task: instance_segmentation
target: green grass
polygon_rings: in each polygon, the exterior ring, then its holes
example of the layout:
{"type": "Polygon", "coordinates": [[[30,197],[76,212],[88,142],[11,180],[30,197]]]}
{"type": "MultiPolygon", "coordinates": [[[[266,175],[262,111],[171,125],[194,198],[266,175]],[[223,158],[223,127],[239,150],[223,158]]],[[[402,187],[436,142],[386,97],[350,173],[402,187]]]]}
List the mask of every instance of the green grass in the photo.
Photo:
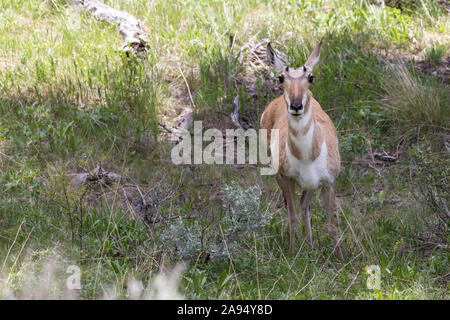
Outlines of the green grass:
{"type": "Polygon", "coordinates": [[[244,189],[256,185],[261,189],[260,207],[273,217],[268,227],[241,238],[239,250],[220,260],[195,259],[188,263],[179,283],[179,290],[188,299],[374,299],[373,292],[367,288],[365,266],[378,265],[381,269],[382,299],[449,299],[448,220],[443,223],[420,189],[429,184],[436,198],[444,199],[448,175],[438,173],[449,167],[448,142],[449,105],[448,83],[430,73],[416,71],[410,57],[420,57],[436,69],[450,58],[449,17],[434,1],[422,1],[416,6],[379,7],[364,1],[283,1],[275,6],[269,1],[126,1],[104,1],[111,6],[127,11],[143,21],[149,30],[150,46],[147,60],[127,59],[119,49],[121,39],[115,27],[98,21],[60,1],[0,1],[0,280],[0,297],[7,287],[19,296],[27,285],[26,274],[37,274],[48,259],[54,259],[62,269],[56,276],[63,284],[67,265],[78,264],[83,271],[81,298],[99,298],[109,286],[116,286],[118,298],[129,298],[128,278],[134,277],[148,284],[160,272],[180,263],[179,255],[161,241],[168,227],[162,223],[154,223],[154,242],[139,216],[141,201],[136,185],[155,200],[173,195],[157,207],[164,216],[204,215],[198,221],[205,233],[212,232],[215,221],[226,213],[221,186],[238,182],[244,189]],[[248,67],[239,60],[239,47],[251,40],[267,37],[297,65],[301,65],[319,38],[324,44],[311,91],[337,126],[344,169],[337,183],[339,228],[343,238],[344,264],[332,254],[325,213],[315,196],[312,207],[313,240],[317,250],[307,251],[301,224],[298,228],[297,253],[289,257],[287,215],[274,177],[261,177],[257,168],[226,166],[174,166],[170,161],[171,144],[156,123],[171,123],[183,107],[193,107],[195,118],[218,128],[232,128],[229,116],[234,98],[238,93],[248,125],[256,128],[262,111],[275,95],[258,87],[258,97],[252,97],[238,80],[248,67]],[[78,188],[72,184],[69,174],[89,171],[99,165],[124,176],[119,184],[78,188]],[[396,163],[380,165],[363,156],[372,151],[385,151],[398,157],[396,163]],[[229,49],[229,34],[235,37],[235,45],[229,49]],[[186,86],[190,88],[195,106],[191,105],[186,86]],[[401,66],[391,68],[386,56],[393,62],[401,66]],[[437,238],[438,227],[446,233],[437,238]]]}

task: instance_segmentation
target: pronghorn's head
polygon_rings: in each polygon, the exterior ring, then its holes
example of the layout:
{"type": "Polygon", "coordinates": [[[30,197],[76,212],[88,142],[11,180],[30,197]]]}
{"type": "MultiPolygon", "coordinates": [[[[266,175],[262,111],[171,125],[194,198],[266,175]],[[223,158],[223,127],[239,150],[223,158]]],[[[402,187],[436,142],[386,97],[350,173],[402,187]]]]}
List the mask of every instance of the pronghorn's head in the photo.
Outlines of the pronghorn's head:
{"type": "Polygon", "coordinates": [[[309,107],[309,103],[311,95],[309,88],[310,85],[313,81],[313,77],[312,70],[319,60],[320,54],[320,50],[322,42],[320,42],[313,51],[304,65],[298,68],[294,68],[287,66],[280,66],[280,62],[275,52],[269,43],[267,47],[267,55],[270,61],[280,74],[280,80],[284,85],[284,96],[286,103],[286,110],[291,116],[300,117],[305,113],[309,107]]]}

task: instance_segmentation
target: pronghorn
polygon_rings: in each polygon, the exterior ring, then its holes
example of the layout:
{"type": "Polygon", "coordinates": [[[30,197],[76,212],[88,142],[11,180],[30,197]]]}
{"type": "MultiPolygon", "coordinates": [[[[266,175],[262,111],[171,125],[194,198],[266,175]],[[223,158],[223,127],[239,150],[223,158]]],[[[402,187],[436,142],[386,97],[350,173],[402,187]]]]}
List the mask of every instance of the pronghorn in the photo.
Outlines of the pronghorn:
{"type": "MultiPolygon", "coordinates": [[[[321,188],[322,198],[325,205],[328,217],[328,227],[330,235],[334,241],[335,251],[339,258],[343,259],[338,240],[338,232],[334,218],[335,202],[334,182],[340,171],[340,156],[336,129],[329,117],[322,109],[319,103],[313,98],[309,87],[313,80],[312,70],[319,60],[321,41],[313,51],[303,66],[299,68],[290,68],[284,65],[280,71],[280,80],[284,86],[284,93],[269,104],[263,113],[261,119],[261,127],[269,132],[267,142],[268,154],[277,154],[272,149],[277,145],[270,140],[270,133],[272,129],[279,129],[279,168],[276,175],[276,179],[282,191],[288,211],[288,220],[290,231],[290,254],[294,254],[295,226],[297,219],[294,202],[295,184],[299,184],[303,191],[301,198],[301,214],[305,227],[306,241],[309,248],[313,249],[310,219],[310,201],[316,189],[321,188]]],[[[274,67],[280,64],[275,53],[269,44],[267,48],[267,57],[274,67]]]]}

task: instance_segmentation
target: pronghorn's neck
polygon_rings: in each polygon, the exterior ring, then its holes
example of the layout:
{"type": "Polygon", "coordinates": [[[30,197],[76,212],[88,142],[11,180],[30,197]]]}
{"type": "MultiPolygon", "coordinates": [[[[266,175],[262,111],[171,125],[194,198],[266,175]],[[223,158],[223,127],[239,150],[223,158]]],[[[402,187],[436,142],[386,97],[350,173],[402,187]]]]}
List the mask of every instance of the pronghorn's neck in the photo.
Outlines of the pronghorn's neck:
{"type": "Polygon", "coordinates": [[[305,107],[305,113],[301,116],[294,116],[288,112],[286,113],[288,118],[288,124],[290,129],[296,131],[300,131],[301,135],[305,135],[309,128],[313,123],[314,120],[312,108],[312,100],[310,94],[305,94],[302,103],[305,107]]]}
{"type": "Polygon", "coordinates": [[[315,120],[313,107],[312,104],[312,99],[309,93],[305,103],[305,113],[300,117],[293,116],[287,111],[289,133],[286,142],[290,152],[294,157],[303,162],[307,162],[314,161],[320,151],[321,147],[320,142],[322,141],[319,127],[315,120]]]}

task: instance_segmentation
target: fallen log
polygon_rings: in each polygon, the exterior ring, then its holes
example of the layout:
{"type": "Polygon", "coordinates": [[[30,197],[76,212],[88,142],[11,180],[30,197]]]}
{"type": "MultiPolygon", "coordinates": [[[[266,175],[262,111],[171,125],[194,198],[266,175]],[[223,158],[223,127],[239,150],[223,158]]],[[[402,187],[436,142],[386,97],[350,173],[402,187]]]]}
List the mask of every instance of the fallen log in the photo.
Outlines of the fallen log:
{"type": "Polygon", "coordinates": [[[144,23],[128,13],[113,8],[97,0],[67,0],[67,2],[71,3],[83,10],[91,13],[97,20],[106,22],[112,24],[116,23],[123,40],[122,50],[129,56],[130,51],[137,55],[146,55],[146,51],[148,47],[148,40],[147,38],[144,23]]]}

